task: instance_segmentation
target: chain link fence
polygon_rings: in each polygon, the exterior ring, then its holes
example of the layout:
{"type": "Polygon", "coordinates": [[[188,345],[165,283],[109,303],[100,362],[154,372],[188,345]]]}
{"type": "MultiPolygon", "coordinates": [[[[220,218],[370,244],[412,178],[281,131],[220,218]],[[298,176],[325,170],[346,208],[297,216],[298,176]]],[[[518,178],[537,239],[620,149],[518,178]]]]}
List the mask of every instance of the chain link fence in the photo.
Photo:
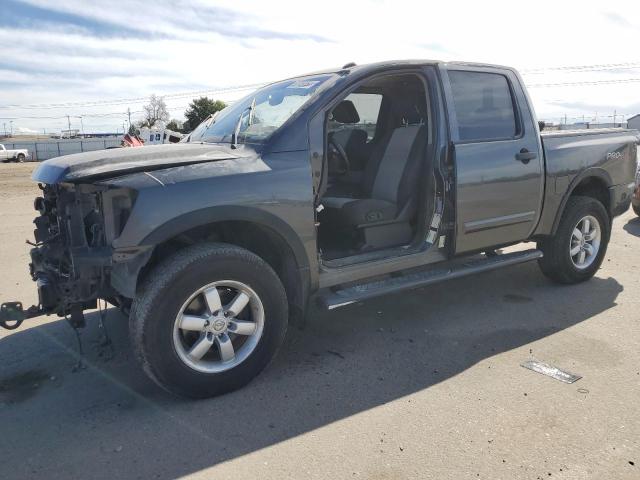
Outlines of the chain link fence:
{"type": "Polygon", "coordinates": [[[29,161],[41,161],[60,156],[65,155],[90,151],[102,150],[112,147],[117,147],[121,145],[122,137],[111,137],[107,138],[83,139],[82,140],[76,139],[45,140],[18,142],[8,143],[4,141],[0,141],[7,149],[27,149],[29,152],[29,161]]]}

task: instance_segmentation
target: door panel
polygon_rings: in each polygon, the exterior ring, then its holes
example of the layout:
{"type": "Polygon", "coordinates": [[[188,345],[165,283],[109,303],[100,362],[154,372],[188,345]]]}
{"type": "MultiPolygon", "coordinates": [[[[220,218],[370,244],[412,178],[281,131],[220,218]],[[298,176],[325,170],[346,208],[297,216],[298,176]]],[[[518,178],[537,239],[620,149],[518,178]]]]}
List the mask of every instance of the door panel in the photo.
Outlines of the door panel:
{"type": "Polygon", "coordinates": [[[461,66],[447,69],[448,87],[446,93],[454,146],[454,157],[456,169],[456,253],[464,252],[524,240],[532,233],[540,213],[543,184],[543,161],[538,131],[524,91],[516,74],[510,70],[461,66]]]}
{"type": "Polygon", "coordinates": [[[539,158],[532,160],[525,164],[515,159],[515,155],[523,148],[535,148],[523,140],[507,141],[455,145],[455,158],[457,173],[457,228],[456,251],[460,252],[526,239],[533,229],[539,213],[540,192],[542,179],[542,170],[539,158]]]}

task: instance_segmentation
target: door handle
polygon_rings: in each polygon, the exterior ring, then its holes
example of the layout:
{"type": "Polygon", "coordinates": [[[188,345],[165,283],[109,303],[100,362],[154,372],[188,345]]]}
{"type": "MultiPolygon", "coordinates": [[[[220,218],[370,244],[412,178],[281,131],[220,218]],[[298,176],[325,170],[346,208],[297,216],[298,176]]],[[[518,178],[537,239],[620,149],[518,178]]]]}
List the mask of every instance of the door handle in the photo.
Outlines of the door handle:
{"type": "Polygon", "coordinates": [[[522,148],[515,156],[516,160],[520,161],[525,164],[529,163],[530,160],[537,158],[537,153],[535,152],[531,152],[527,149],[526,148],[522,148]]]}

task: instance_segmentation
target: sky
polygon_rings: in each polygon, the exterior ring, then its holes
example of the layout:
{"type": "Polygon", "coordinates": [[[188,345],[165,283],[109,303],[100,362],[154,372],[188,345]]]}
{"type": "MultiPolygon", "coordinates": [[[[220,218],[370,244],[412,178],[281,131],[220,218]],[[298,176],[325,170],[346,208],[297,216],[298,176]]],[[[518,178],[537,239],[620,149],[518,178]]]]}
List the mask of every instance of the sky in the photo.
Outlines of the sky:
{"type": "Polygon", "coordinates": [[[140,120],[142,107],[150,94],[164,96],[172,117],[181,120],[190,100],[203,94],[230,102],[249,93],[255,85],[317,70],[339,67],[349,62],[364,63],[393,59],[429,59],[485,62],[514,66],[522,72],[539,118],[555,121],[611,121],[640,112],[640,1],[451,1],[324,0],[320,2],[289,1],[125,0],[0,0],[0,127],[17,133],[58,132],[69,124],[88,133],[122,130],[129,108],[133,122],[140,120]]]}

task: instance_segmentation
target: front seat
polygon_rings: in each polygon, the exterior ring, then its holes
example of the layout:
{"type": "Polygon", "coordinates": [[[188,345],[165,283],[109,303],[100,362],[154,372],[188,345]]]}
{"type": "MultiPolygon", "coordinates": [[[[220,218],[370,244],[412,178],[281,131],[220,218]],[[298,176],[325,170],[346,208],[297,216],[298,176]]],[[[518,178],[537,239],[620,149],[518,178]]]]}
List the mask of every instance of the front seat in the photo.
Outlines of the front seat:
{"type": "Polygon", "coordinates": [[[336,122],[342,125],[342,128],[329,132],[329,139],[339,144],[345,151],[351,163],[351,167],[357,170],[361,169],[366,162],[366,145],[368,137],[365,130],[358,128],[353,128],[353,126],[359,123],[361,119],[352,101],[348,100],[343,100],[333,109],[331,119],[336,122]]]}
{"type": "Polygon", "coordinates": [[[417,206],[417,186],[425,151],[427,130],[413,102],[406,105],[397,116],[399,126],[392,130],[373,152],[365,170],[362,188],[362,198],[352,198],[332,196],[322,198],[322,204],[327,211],[325,217],[327,222],[333,222],[345,228],[354,229],[363,234],[364,247],[379,248],[409,243],[413,235],[413,230],[410,223],[416,212],[417,206]]]}

